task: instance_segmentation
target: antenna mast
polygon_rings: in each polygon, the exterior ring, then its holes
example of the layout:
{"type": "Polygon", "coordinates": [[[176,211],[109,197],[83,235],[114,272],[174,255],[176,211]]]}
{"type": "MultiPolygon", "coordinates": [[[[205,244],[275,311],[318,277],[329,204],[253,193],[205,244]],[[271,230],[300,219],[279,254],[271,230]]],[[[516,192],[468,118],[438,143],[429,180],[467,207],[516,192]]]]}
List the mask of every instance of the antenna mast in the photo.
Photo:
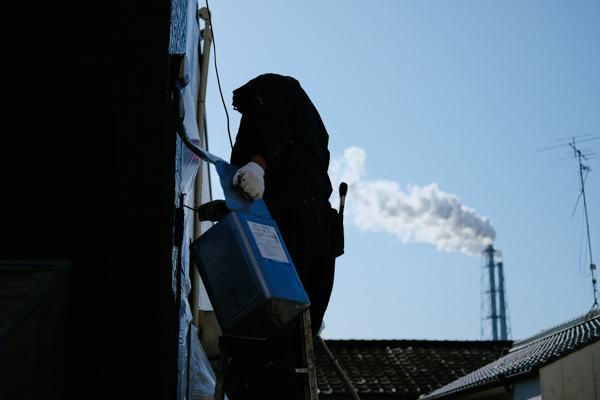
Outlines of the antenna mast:
{"type": "Polygon", "coordinates": [[[593,261],[590,235],[589,224],[585,191],[583,173],[584,169],[588,171],[590,170],[589,166],[584,166],[582,163],[582,157],[586,160],[588,160],[586,156],[582,154],[580,150],[576,148],[575,142],[575,138],[573,138],[573,142],[568,144],[573,148],[576,157],[578,158],[581,183],[581,191],[580,193],[583,197],[584,208],[586,221],[588,244],[590,259],[590,268],[592,276],[592,280],[594,297],[594,303],[592,306],[592,310],[599,308],[598,299],[598,295],[596,275],[596,267],[593,261]]]}
{"type": "MultiPolygon", "coordinates": [[[[583,196],[584,210],[587,230],[588,246],[590,258],[590,268],[592,277],[592,281],[594,297],[594,303],[592,306],[591,311],[599,308],[597,283],[596,274],[596,267],[593,261],[589,225],[584,183],[585,181],[583,174],[584,169],[589,172],[591,167],[583,165],[582,158],[587,161],[589,161],[588,156],[595,155],[595,153],[582,154],[582,151],[577,148],[575,138],[577,137],[571,137],[572,142],[567,144],[574,150],[574,157],[578,159],[581,184],[581,190],[579,196],[583,196]]],[[[537,150],[541,151],[564,146],[563,144],[537,150]]],[[[587,139],[581,140],[579,142],[583,142],[600,139],[600,136],[587,139]]],[[[581,136],[591,136],[591,134],[581,136]]],[[[576,207],[579,200],[578,196],[578,200],[575,207],[576,207]]],[[[564,140],[563,138],[558,140],[564,140]]],[[[573,158],[572,156],[567,158],[573,158]]]]}

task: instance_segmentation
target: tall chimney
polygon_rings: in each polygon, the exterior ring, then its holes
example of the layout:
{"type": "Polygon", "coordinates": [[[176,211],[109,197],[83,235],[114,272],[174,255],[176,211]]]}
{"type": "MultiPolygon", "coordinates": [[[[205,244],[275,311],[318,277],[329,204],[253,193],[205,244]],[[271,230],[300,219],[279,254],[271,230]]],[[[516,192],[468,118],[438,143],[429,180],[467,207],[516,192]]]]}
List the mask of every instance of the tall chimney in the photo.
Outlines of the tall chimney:
{"type": "Polygon", "coordinates": [[[491,340],[508,340],[508,324],[507,309],[505,299],[504,277],[500,251],[496,250],[492,245],[488,245],[483,253],[482,274],[482,319],[481,323],[482,329],[482,339],[490,339],[489,332],[485,332],[488,326],[491,326],[491,340]],[[487,286],[484,278],[488,279],[487,286]],[[486,322],[490,319],[490,325],[486,322]]]}
{"type": "Polygon", "coordinates": [[[498,340],[497,323],[498,316],[497,315],[496,294],[495,277],[494,260],[494,256],[495,250],[492,245],[488,245],[488,246],[484,252],[487,253],[488,261],[487,265],[489,269],[489,283],[490,305],[490,316],[487,318],[491,318],[492,324],[492,340],[498,340]]]}
{"type": "Polygon", "coordinates": [[[506,312],[505,299],[504,286],[503,265],[502,261],[497,263],[498,275],[498,284],[499,306],[500,332],[500,340],[507,340],[507,323],[506,312]]]}

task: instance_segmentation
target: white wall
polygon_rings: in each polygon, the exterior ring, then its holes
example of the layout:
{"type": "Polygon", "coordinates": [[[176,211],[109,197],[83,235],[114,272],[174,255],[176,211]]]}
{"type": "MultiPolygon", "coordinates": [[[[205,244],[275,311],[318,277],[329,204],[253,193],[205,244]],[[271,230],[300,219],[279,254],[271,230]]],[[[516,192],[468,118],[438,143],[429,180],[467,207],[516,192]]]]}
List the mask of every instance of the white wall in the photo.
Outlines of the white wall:
{"type": "Polygon", "coordinates": [[[540,378],[542,397],[543,400],[600,400],[600,342],[597,342],[582,349],[540,369],[540,378]]]}
{"type": "Polygon", "coordinates": [[[534,399],[541,394],[540,379],[538,374],[532,378],[514,383],[513,388],[513,400],[529,400],[534,399]]]}

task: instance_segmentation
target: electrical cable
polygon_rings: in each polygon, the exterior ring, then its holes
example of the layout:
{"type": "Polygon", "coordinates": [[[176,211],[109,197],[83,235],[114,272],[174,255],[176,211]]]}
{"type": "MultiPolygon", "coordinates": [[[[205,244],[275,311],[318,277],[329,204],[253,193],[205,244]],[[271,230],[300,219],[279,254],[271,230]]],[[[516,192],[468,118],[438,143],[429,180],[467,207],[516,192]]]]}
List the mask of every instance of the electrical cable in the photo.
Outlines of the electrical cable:
{"type": "MultiPolygon", "coordinates": [[[[586,268],[585,266],[587,262],[587,253],[588,252],[584,252],[584,246],[585,240],[584,242],[585,226],[585,215],[582,211],[582,217],[581,226],[582,224],[581,232],[580,245],[579,264],[579,268],[580,276],[584,278],[589,278],[591,275],[591,270],[589,274],[586,273],[586,268]],[[583,254],[585,253],[585,258],[582,264],[582,254],[583,254]]],[[[587,247],[586,245],[586,249],[587,251],[587,247]]]]}
{"type": "Polygon", "coordinates": [[[218,71],[217,62],[216,44],[213,24],[212,23],[212,16],[208,2],[208,0],[204,0],[206,1],[206,6],[208,11],[209,21],[211,27],[212,33],[212,40],[214,56],[214,63],[217,82],[222,102],[225,111],[227,122],[227,127],[228,135],[231,147],[233,149],[233,144],[231,135],[230,130],[230,126],[229,117],[222,90],[218,71]]]}

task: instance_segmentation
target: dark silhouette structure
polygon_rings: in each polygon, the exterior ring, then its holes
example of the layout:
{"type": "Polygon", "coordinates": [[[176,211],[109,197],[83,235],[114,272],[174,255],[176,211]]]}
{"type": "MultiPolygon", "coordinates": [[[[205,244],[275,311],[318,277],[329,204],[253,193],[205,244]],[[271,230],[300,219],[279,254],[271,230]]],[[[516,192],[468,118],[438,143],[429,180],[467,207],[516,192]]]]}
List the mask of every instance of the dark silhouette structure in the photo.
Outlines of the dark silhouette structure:
{"type": "MultiPolygon", "coordinates": [[[[2,240],[0,259],[5,264],[28,260],[69,260],[68,296],[58,332],[38,332],[42,335],[58,334],[54,369],[63,370],[41,398],[85,399],[128,398],[161,399],[176,398],[177,380],[178,316],[176,210],[179,203],[180,147],[171,119],[170,84],[179,72],[180,54],[185,45],[185,18],[186,2],[176,0],[155,2],[62,2],[22,3],[5,13],[16,23],[8,35],[9,85],[3,89],[10,105],[3,110],[4,133],[2,165],[2,240]]],[[[0,372],[0,387],[20,387],[19,398],[40,398],[28,389],[38,378],[34,370],[24,382],[5,382],[6,376],[0,372]]],[[[14,360],[2,358],[0,370],[15,368],[14,360]]],[[[40,368],[44,358],[41,354],[32,368],[40,368]]]]}

